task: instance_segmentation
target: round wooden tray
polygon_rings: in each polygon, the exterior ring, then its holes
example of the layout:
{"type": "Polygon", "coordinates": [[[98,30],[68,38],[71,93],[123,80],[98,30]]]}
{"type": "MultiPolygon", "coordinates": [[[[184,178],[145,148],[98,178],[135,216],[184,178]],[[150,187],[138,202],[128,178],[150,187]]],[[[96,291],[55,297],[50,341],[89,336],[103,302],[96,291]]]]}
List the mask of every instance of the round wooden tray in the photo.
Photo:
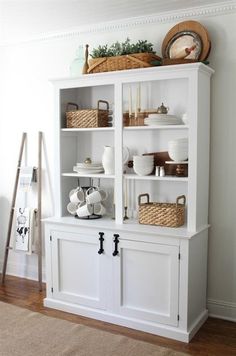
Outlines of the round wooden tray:
{"type": "Polygon", "coordinates": [[[180,34],[186,32],[190,32],[195,33],[200,37],[202,44],[202,48],[201,53],[197,61],[201,61],[206,60],[210,52],[211,46],[210,38],[208,32],[199,22],[195,21],[185,21],[176,25],[168,32],[163,41],[162,46],[162,54],[163,58],[169,58],[167,51],[167,47],[168,47],[171,40],[178,34],[180,34]]]}

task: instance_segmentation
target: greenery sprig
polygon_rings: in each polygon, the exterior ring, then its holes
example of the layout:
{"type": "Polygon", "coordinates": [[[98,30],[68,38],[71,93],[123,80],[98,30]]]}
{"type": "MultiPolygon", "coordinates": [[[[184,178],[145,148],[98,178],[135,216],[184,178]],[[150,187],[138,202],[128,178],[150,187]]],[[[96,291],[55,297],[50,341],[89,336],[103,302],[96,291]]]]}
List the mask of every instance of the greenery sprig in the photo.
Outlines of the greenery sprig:
{"type": "Polygon", "coordinates": [[[100,44],[97,48],[93,49],[90,55],[92,58],[107,57],[117,56],[136,53],[146,53],[144,52],[152,53],[156,53],[153,49],[153,44],[148,42],[147,40],[140,40],[136,43],[132,44],[129,38],[127,38],[124,43],[117,42],[113,43],[109,48],[107,44],[102,46],[100,44]]]}

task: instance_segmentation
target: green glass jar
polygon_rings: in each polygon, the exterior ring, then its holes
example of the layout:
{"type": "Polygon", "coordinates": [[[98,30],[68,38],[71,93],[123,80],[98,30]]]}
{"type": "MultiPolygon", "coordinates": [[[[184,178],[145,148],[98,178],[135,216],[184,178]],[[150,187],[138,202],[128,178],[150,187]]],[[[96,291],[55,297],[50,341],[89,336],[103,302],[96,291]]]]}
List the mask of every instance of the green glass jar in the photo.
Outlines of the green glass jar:
{"type": "Polygon", "coordinates": [[[77,76],[82,74],[82,71],[84,63],[84,52],[82,44],[81,46],[80,44],[76,52],[76,57],[73,61],[70,66],[70,75],[73,76],[77,76]]]}

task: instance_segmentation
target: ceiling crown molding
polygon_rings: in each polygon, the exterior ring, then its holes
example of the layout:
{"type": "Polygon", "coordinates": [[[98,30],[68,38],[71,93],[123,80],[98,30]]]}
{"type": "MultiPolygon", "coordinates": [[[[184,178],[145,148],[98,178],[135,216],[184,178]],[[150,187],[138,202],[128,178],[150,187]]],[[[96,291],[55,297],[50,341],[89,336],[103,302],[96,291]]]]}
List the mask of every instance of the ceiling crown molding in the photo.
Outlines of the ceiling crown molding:
{"type": "Polygon", "coordinates": [[[78,27],[73,29],[69,29],[64,31],[58,32],[43,33],[37,36],[27,38],[14,41],[7,41],[0,44],[2,46],[6,46],[16,44],[20,44],[32,42],[38,42],[59,39],[67,39],[85,35],[102,33],[107,32],[112,32],[126,29],[133,29],[141,26],[165,23],[197,18],[216,16],[236,12],[236,0],[230,0],[232,1],[227,1],[204,6],[165,12],[137,17],[113,21],[78,27]]]}

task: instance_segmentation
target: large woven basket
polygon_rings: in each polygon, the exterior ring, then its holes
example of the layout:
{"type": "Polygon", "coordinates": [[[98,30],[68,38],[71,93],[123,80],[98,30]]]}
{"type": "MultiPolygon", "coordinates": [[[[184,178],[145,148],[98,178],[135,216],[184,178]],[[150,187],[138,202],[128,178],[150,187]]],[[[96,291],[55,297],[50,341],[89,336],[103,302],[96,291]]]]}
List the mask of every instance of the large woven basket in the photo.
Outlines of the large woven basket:
{"type": "Polygon", "coordinates": [[[139,223],[149,225],[156,225],[170,227],[179,227],[184,225],[186,197],[183,195],[176,198],[176,203],[149,203],[149,194],[140,194],[138,200],[139,198],[139,223]],[[144,197],[148,198],[146,203],[141,203],[141,199],[144,197]],[[183,198],[183,204],[178,203],[183,198]]]}
{"type": "Polygon", "coordinates": [[[149,67],[153,66],[151,61],[161,61],[160,57],[152,53],[137,53],[135,54],[131,54],[119,56],[109,57],[103,57],[89,60],[89,66],[88,73],[95,73],[112,71],[116,71],[130,69],[142,68],[149,67]]]}
{"type": "Polygon", "coordinates": [[[107,127],[108,125],[109,105],[107,101],[102,100],[98,100],[97,107],[97,109],[79,109],[78,105],[73,103],[69,103],[67,104],[66,115],[66,124],[67,128],[86,128],[107,127]],[[100,103],[104,103],[106,104],[106,108],[105,110],[100,108],[100,103]],[[74,106],[75,110],[68,111],[70,106],[74,106]]]}

